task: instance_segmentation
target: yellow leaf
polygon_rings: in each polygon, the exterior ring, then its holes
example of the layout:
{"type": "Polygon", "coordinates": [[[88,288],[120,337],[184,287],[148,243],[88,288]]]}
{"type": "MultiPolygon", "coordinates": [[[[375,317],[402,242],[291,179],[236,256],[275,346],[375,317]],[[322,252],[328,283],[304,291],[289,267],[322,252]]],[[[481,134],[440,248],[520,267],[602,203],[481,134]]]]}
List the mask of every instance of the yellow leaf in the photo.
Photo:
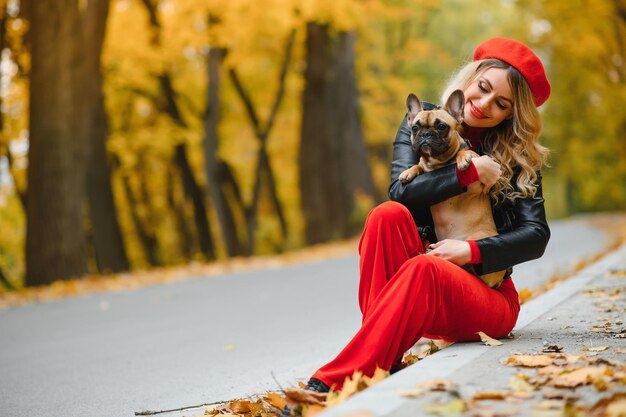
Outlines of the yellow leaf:
{"type": "Polygon", "coordinates": [[[341,403],[354,394],[367,386],[363,378],[363,373],[360,371],[355,371],[351,377],[345,377],[344,383],[340,392],[333,392],[328,396],[326,401],[326,405],[330,407],[341,403]]]}
{"type": "Polygon", "coordinates": [[[327,393],[321,393],[306,389],[298,388],[285,388],[284,391],[288,403],[303,404],[325,405],[325,401],[327,397],[327,393]]]}
{"type": "Polygon", "coordinates": [[[363,379],[367,386],[370,387],[381,381],[385,379],[389,376],[389,372],[379,367],[377,367],[373,376],[371,377],[363,377],[363,379]]]}
{"type": "Polygon", "coordinates": [[[273,392],[271,392],[265,397],[267,402],[273,406],[282,410],[285,406],[286,405],[286,401],[280,394],[273,392]]]}
{"type": "Polygon", "coordinates": [[[603,375],[606,371],[606,367],[584,367],[571,372],[559,375],[550,381],[549,384],[556,387],[574,388],[580,385],[586,385],[591,383],[595,379],[603,375]]]}
{"type": "Polygon", "coordinates": [[[605,415],[608,417],[623,417],[626,413],[626,398],[621,398],[610,403],[606,408],[605,415]]]}
{"type": "Polygon", "coordinates": [[[345,395],[350,396],[359,391],[359,384],[363,377],[363,373],[360,371],[355,371],[351,377],[346,377],[342,388],[341,392],[347,394],[345,395]]]}
{"type": "Polygon", "coordinates": [[[592,347],[590,348],[584,347],[580,349],[583,351],[598,352],[607,350],[610,347],[606,346],[602,346],[598,347],[592,347]]]}
{"type": "Polygon", "coordinates": [[[483,332],[476,333],[480,336],[481,340],[485,345],[492,346],[498,346],[503,345],[503,343],[495,339],[494,339],[487,335],[483,332]]]}
{"type": "Polygon", "coordinates": [[[399,395],[404,397],[411,398],[418,398],[424,395],[428,390],[424,387],[421,388],[418,387],[414,388],[401,390],[399,391],[399,395]]]}
{"type": "Polygon", "coordinates": [[[553,400],[557,399],[561,400],[572,401],[576,400],[580,397],[577,394],[570,390],[558,389],[551,387],[543,387],[542,394],[544,399],[553,400]]]}
{"type": "Polygon", "coordinates": [[[234,401],[229,402],[229,408],[233,413],[242,414],[246,413],[250,411],[250,405],[251,405],[250,401],[244,400],[238,400],[234,401]]]}
{"type": "Polygon", "coordinates": [[[513,366],[530,367],[544,367],[550,365],[552,362],[553,356],[547,354],[541,355],[525,354],[521,354],[523,355],[518,355],[508,358],[505,364],[513,366]]]}
{"type": "Polygon", "coordinates": [[[302,412],[302,417],[311,417],[317,414],[318,414],[326,409],[326,407],[322,405],[313,404],[309,404],[309,405],[304,406],[302,412]]]}
{"type": "Polygon", "coordinates": [[[511,377],[510,382],[511,389],[516,393],[521,392],[527,393],[534,391],[535,388],[530,384],[527,381],[526,375],[520,374],[516,374],[511,377]]]}
{"type": "Polygon", "coordinates": [[[428,413],[435,414],[443,416],[453,416],[461,414],[466,411],[467,408],[464,400],[457,399],[446,403],[440,404],[435,404],[422,406],[423,410],[428,413]]]}

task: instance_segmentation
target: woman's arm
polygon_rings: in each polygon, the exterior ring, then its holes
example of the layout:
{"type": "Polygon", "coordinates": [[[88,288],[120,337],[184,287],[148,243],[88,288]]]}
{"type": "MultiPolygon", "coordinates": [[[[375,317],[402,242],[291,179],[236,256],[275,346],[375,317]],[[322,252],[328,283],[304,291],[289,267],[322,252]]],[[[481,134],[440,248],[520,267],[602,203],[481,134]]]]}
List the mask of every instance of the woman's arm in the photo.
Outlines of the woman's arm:
{"type": "Polygon", "coordinates": [[[481,274],[504,270],[514,265],[541,257],[550,238],[550,230],[545,217],[544,199],[542,194],[541,173],[538,173],[537,191],[534,197],[519,198],[514,201],[513,210],[514,215],[512,231],[496,236],[479,240],[476,242],[479,248],[482,259],[481,274]]]}
{"type": "Polygon", "coordinates": [[[428,208],[432,205],[446,200],[462,193],[467,189],[460,184],[456,171],[456,166],[452,164],[431,172],[420,174],[407,184],[402,184],[398,177],[403,171],[418,163],[417,159],[410,140],[410,132],[406,120],[404,118],[395,138],[391,176],[391,183],[389,189],[389,198],[394,201],[402,203],[412,212],[418,209],[428,208]]]}

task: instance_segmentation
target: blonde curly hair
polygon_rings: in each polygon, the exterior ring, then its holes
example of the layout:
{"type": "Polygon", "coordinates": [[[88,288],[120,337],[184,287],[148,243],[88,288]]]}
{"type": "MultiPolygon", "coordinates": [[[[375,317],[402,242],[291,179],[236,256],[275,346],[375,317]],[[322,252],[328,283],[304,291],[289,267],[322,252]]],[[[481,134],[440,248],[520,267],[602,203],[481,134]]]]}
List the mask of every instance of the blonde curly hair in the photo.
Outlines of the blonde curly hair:
{"type": "Polygon", "coordinates": [[[442,95],[442,103],[456,89],[466,90],[473,81],[490,68],[497,68],[507,70],[513,97],[512,115],[498,125],[486,131],[483,143],[483,151],[494,158],[502,166],[502,175],[496,184],[490,190],[491,197],[499,204],[506,199],[513,201],[517,198],[533,197],[537,191],[538,177],[538,172],[547,162],[550,150],[537,142],[542,129],[541,118],[533,100],[530,88],[521,73],[510,65],[497,59],[488,59],[470,62],[458,71],[451,79],[442,95]],[[514,185],[512,181],[517,167],[519,173],[514,185]]]}

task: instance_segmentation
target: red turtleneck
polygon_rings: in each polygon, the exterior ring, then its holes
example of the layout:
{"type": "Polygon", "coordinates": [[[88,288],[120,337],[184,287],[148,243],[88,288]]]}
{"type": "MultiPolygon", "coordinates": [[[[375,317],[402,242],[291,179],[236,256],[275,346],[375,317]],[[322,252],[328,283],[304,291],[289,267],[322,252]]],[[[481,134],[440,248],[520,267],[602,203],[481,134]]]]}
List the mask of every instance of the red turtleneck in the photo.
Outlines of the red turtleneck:
{"type": "MultiPolygon", "coordinates": [[[[484,136],[485,128],[475,128],[470,126],[464,125],[464,127],[462,135],[466,140],[471,149],[475,151],[481,143],[484,136]]],[[[462,171],[457,168],[456,172],[458,180],[462,187],[466,187],[479,179],[478,173],[473,163],[470,163],[470,165],[467,169],[462,171]]]]}

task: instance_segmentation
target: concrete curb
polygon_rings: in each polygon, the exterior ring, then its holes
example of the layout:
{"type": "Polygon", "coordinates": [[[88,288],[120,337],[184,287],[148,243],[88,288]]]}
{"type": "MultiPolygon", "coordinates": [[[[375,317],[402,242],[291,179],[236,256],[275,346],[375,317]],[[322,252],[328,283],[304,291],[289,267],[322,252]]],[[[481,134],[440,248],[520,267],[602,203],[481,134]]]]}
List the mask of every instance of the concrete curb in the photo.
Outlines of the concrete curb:
{"type": "MultiPolygon", "coordinates": [[[[447,378],[462,367],[470,363],[489,351],[490,347],[477,343],[457,343],[393,375],[374,386],[353,396],[348,400],[319,414],[322,417],[345,416],[349,414],[365,412],[372,416],[383,416],[399,408],[410,400],[399,395],[400,390],[414,388],[417,383],[435,378],[447,378]]],[[[622,246],[599,261],[589,266],[547,292],[524,304],[521,309],[517,324],[513,332],[517,334],[540,317],[575,295],[596,278],[607,272],[621,260],[626,259],[626,244],[622,246]]]]}

